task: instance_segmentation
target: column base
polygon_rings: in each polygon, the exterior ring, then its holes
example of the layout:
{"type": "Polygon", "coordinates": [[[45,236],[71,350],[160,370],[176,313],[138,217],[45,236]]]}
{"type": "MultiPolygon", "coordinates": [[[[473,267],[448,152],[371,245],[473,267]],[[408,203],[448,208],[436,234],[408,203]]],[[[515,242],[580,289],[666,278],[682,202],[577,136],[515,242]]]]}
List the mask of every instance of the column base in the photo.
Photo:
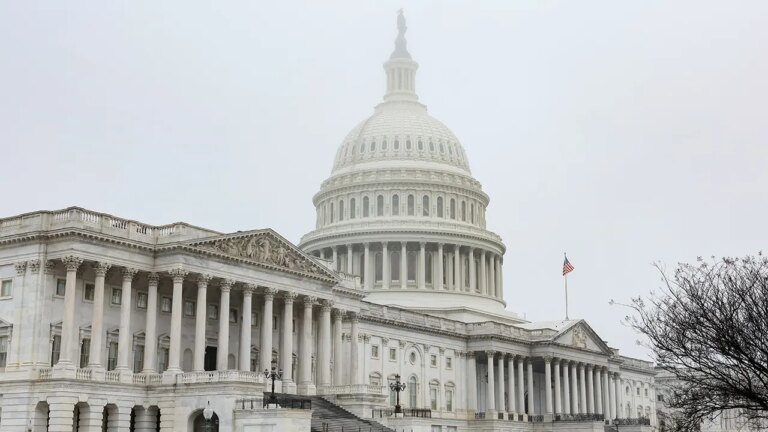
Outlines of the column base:
{"type": "Polygon", "coordinates": [[[74,379],[76,375],[76,368],[73,362],[66,361],[60,361],[55,365],[53,366],[52,373],[52,378],[70,378],[74,379]]]}
{"type": "Polygon", "coordinates": [[[162,373],[162,378],[161,380],[162,384],[176,384],[176,376],[184,372],[180,369],[168,369],[162,373]]]}
{"type": "Polygon", "coordinates": [[[92,380],[97,381],[104,381],[106,372],[105,368],[104,368],[100,366],[91,366],[89,365],[88,367],[91,371],[91,376],[92,380]]]}
{"type": "Polygon", "coordinates": [[[297,394],[302,395],[316,395],[316,387],[314,384],[308,383],[306,384],[299,384],[297,390],[297,394]]]}
{"type": "Polygon", "coordinates": [[[114,371],[118,373],[119,378],[118,379],[119,382],[125,384],[132,384],[133,380],[133,371],[129,369],[121,369],[119,368],[114,371]]]}
{"type": "Polygon", "coordinates": [[[292,381],[284,380],[282,383],[282,391],[283,393],[292,394],[296,394],[297,392],[297,384],[292,381]]]}

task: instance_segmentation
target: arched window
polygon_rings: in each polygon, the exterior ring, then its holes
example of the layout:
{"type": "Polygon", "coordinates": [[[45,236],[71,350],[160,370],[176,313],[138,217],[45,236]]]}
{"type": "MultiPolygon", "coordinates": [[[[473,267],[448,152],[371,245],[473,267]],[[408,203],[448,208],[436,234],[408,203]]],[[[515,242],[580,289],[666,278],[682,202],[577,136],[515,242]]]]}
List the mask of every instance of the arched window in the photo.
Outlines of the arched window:
{"type": "Polygon", "coordinates": [[[408,402],[409,407],[413,408],[417,408],[417,381],[415,375],[409,378],[407,389],[408,387],[408,391],[409,399],[408,397],[409,404],[408,402]]]}
{"type": "Polygon", "coordinates": [[[344,202],[343,200],[339,200],[338,210],[339,212],[339,221],[343,221],[344,219],[344,202]]]}
{"type": "Polygon", "coordinates": [[[368,269],[366,267],[365,258],[364,254],[360,254],[359,259],[359,275],[362,281],[365,281],[366,274],[368,269]]]}
{"type": "Polygon", "coordinates": [[[470,204],[470,221],[473,225],[475,221],[474,216],[474,204],[470,204]]]}
{"type": "Polygon", "coordinates": [[[437,217],[442,218],[443,218],[443,199],[442,197],[438,197],[437,200],[437,217]]]}
{"type": "Polygon", "coordinates": [[[362,143],[360,145],[360,154],[363,154],[365,149],[365,145],[366,144],[362,143]]]}
{"type": "Polygon", "coordinates": [[[330,223],[333,223],[334,221],[334,204],[332,203],[330,203],[330,223]]]}
{"type": "Polygon", "coordinates": [[[453,398],[455,390],[455,387],[452,382],[445,385],[445,407],[448,412],[453,411],[453,398]]]}
{"type": "Polygon", "coordinates": [[[399,196],[395,194],[391,198],[391,213],[394,217],[399,215],[399,196]]]}
{"type": "Polygon", "coordinates": [[[377,282],[381,282],[383,279],[383,256],[381,252],[379,252],[375,254],[375,276],[374,281],[377,282]]]}
{"type": "Polygon", "coordinates": [[[432,284],[432,280],[433,258],[433,254],[430,252],[426,252],[425,255],[425,283],[428,284],[432,284]]]}
{"type": "Polygon", "coordinates": [[[449,154],[451,156],[453,156],[453,148],[451,144],[449,142],[448,146],[449,154]]]}
{"type": "Polygon", "coordinates": [[[418,142],[418,150],[421,151],[424,149],[423,143],[420,139],[418,142]]]}
{"type": "Polygon", "coordinates": [[[373,386],[381,386],[381,374],[377,372],[372,372],[374,373],[369,374],[369,384],[373,386]]]}
{"type": "Polygon", "coordinates": [[[388,146],[387,140],[385,138],[382,143],[382,150],[387,150],[388,146]]]}
{"type": "Polygon", "coordinates": [[[411,150],[412,146],[410,139],[407,139],[406,142],[406,150],[411,150]]]}
{"type": "Polygon", "coordinates": [[[430,152],[434,152],[435,149],[434,144],[430,139],[429,146],[429,148],[430,152]]]}
{"type": "Polygon", "coordinates": [[[422,200],[422,204],[423,210],[422,209],[423,216],[429,216],[430,214],[430,201],[429,197],[430,196],[424,195],[422,200]]]}
{"type": "Polygon", "coordinates": [[[378,195],[377,197],[376,208],[376,215],[379,216],[383,216],[384,214],[384,199],[382,195],[378,195]]]}
{"type": "Polygon", "coordinates": [[[350,214],[350,219],[354,219],[356,216],[356,200],[355,198],[351,198],[350,201],[350,210],[349,208],[350,214]]]}
{"type": "Polygon", "coordinates": [[[407,253],[407,277],[409,282],[415,282],[416,278],[417,262],[417,253],[414,251],[412,251],[407,253]]]}
{"type": "Polygon", "coordinates": [[[390,270],[391,268],[390,280],[394,282],[400,280],[400,273],[401,255],[399,251],[392,251],[390,257],[390,270]]]}
{"type": "Polygon", "coordinates": [[[407,211],[408,216],[413,216],[414,214],[414,209],[415,205],[414,200],[414,196],[412,195],[408,195],[407,202],[407,211]]]}
{"type": "Polygon", "coordinates": [[[399,150],[399,140],[395,139],[394,144],[394,150],[399,150]]]}
{"type": "Polygon", "coordinates": [[[464,284],[465,288],[469,288],[469,273],[470,275],[469,266],[469,261],[468,256],[464,256],[464,260],[463,258],[464,264],[464,272],[463,270],[464,278],[464,284]]]}
{"type": "Polygon", "coordinates": [[[369,199],[367,196],[363,198],[363,203],[362,216],[365,217],[369,217],[369,211],[370,207],[369,203],[369,199]]]}
{"type": "Polygon", "coordinates": [[[445,152],[445,148],[442,142],[439,145],[441,155],[442,154],[446,153],[445,152]]]}
{"type": "Polygon", "coordinates": [[[437,380],[432,380],[429,385],[430,389],[430,408],[433,410],[437,410],[438,405],[439,383],[437,380]]]}
{"type": "Polygon", "coordinates": [[[450,218],[455,220],[456,218],[456,203],[454,198],[451,198],[450,203],[450,218]]]}
{"type": "Polygon", "coordinates": [[[375,140],[372,140],[370,146],[371,153],[372,151],[373,153],[376,149],[376,144],[375,140]]]}
{"type": "Polygon", "coordinates": [[[463,201],[461,203],[461,220],[465,222],[466,222],[466,203],[467,202],[463,201]]]}

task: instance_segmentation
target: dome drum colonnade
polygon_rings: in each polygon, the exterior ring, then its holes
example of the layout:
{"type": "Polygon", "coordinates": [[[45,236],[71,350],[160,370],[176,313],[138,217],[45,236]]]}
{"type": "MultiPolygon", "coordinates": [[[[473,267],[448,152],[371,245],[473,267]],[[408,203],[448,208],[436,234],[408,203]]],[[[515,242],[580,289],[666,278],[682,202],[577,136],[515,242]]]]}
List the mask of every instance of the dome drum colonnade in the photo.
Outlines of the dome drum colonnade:
{"type": "MultiPolygon", "coordinates": [[[[312,333],[313,311],[319,300],[314,296],[302,296],[303,312],[300,318],[300,329],[297,380],[293,378],[293,305],[298,296],[296,292],[259,287],[251,283],[213,277],[207,274],[192,274],[182,268],[174,268],[164,272],[145,271],[147,298],[142,374],[157,374],[157,344],[148,342],[157,340],[158,290],[161,278],[170,278],[173,283],[168,361],[163,380],[181,373],[182,306],[184,281],[195,281],[197,286],[193,360],[193,372],[204,371],[208,298],[207,291],[215,282],[220,291],[216,370],[228,370],[230,320],[228,316],[232,288],[242,291],[242,316],[239,338],[239,371],[251,372],[252,328],[251,316],[254,294],[263,296],[260,330],[259,366],[266,369],[272,360],[273,312],[275,298],[281,299],[283,304],[282,325],[280,331],[280,366],[283,370],[283,391],[293,392],[297,381],[301,393],[314,393],[314,384],[312,374],[313,344],[314,338],[312,333]]],[[[322,298],[318,323],[317,384],[321,386],[343,382],[342,323],[345,311],[333,307],[334,301],[322,298]]],[[[60,355],[53,369],[54,376],[68,377],[75,368],[75,350],[79,328],[75,325],[76,287],[79,270],[85,266],[85,259],[74,254],[55,260],[46,261],[46,274],[52,274],[58,260],[65,266],[66,274],[60,355]]],[[[116,271],[118,267],[103,261],[88,262],[95,274],[90,346],[87,367],[95,374],[94,379],[105,372],[102,344],[107,338],[103,323],[105,282],[108,270],[116,271]]],[[[132,350],[131,331],[132,291],[138,289],[134,281],[140,270],[122,266],[119,270],[122,278],[118,351],[115,371],[120,381],[133,382],[129,356],[132,350]]],[[[357,326],[357,313],[349,312],[353,333],[357,326]]],[[[354,369],[358,362],[356,358],[349,358],[350,364],[354,369]]]]}
{"type": "MultiPolygon", "coordinates": [[[[537,415],[555,415],[564,420],[571,416],[580,416],[597,415],[609,420],[622,417],[622,379],[619,373],[606,366],[587,363],[550,356],[538,357],[529,357],[490,350],[477,352],[471,352],[469,356],[467,380],[469,388],[476,387],[477,361],[486,361],[485,414],[480,413],[477,417],[495,418],[498,412],[500,419],[506,411],[511,416],[518,414],[537,415]],[[544,386],[544,407],[537,406],[535,387],[544,386]],[[544,378],[542,383],[534,379],[534,362],[538,370],[543,365],[544,378]]],[[[476,408],[478,403],[477,396],[470,395],[470,408],[476,408]]]]}

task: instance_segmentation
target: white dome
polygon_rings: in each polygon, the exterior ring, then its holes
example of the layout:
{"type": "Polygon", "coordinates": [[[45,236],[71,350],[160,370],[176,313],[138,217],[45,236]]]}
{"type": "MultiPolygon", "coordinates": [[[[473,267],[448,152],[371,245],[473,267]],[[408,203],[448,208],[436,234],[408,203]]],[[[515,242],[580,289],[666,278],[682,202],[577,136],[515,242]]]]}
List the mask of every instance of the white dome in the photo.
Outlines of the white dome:
{"type": "Polygon", "coordinates": [[[337,153],[332,174],[339,174],[360,169],[399,168],[407,168],[411,167],[441,169],[459,174],[471,175],[466,155],[463,148],[451,130],[441,122],[428,114],[425,106],[415,101],[387,101],[378,105],[373,115],[353,128],[344,140],[337,153]]]}

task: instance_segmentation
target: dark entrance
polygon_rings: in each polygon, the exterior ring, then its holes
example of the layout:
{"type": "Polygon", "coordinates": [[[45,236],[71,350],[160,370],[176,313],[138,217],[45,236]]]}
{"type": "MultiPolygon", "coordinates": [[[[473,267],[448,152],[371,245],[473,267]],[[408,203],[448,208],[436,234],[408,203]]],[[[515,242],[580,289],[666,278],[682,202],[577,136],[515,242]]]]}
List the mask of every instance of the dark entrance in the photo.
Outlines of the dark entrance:
{"type": "Polygon", "coordinates": [[[217,351],[216,347],[207,346],[205,350],[204,365],[204,371],[215,371],[216,369],[217,351]]]}

